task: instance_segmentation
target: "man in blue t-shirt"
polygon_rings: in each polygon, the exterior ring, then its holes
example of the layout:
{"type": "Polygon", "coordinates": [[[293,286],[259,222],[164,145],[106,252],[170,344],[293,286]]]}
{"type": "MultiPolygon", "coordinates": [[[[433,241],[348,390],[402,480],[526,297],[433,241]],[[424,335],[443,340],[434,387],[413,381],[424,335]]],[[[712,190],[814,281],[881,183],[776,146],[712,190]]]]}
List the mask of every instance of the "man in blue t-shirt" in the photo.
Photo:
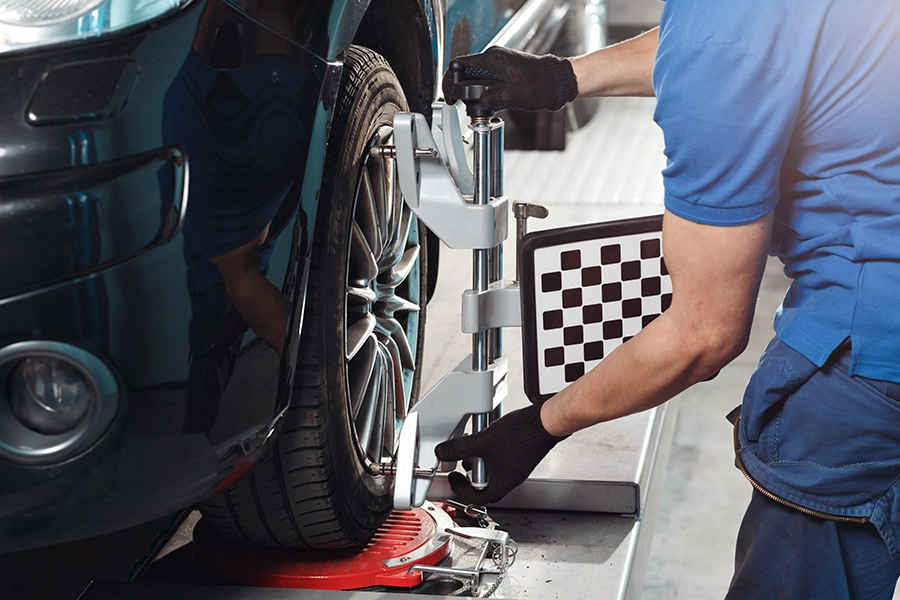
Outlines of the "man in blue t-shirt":
{"type": "Polygon", "coordinates": [[[496,48],[463,59],[467,77],[498,79],[480,102],[490,108],[558,109],[577,96],[657,96],[655,119],[666,136],[664,251],[674,287],[672,307],[587,374],[542,405],[510,413],[479,434],[444,442],[436,451],[442,460],[485,457],[490,485],[476,492],[461,475],[453,476],[454,491],[466,501],[481,504],[498,500],[522,481],[557,442],[574,431],[658,405],[721,369],[745,349],[767,252],[779,257],[793,282],[775,318],[776,332],[747,388],[741,409],[734,411],[736,463],[756,489],[739,534],[735,572],[728,598],[891,598],[900,570],[900,406],[900,313],[891,304],[900,291],[900,120],[894,114],[895,99],[900,96],[900,13],[894,0],[794,2],[668,0],[659,28],[620,44],[575,59],[529,55],[496,48]]]}

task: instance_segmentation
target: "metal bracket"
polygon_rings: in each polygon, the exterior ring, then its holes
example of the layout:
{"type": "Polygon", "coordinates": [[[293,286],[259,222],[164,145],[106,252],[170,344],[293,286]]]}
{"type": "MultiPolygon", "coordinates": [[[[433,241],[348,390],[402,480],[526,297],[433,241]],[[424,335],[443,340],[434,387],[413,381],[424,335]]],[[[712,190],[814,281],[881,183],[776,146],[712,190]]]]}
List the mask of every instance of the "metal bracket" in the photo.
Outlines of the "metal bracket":
{"type": "Polygon", "coordinates": [[[442,160],[447,167],[459,190],[465,195],[472,195],[474,191],[474,176],[468,165],[463,140],[463,136],[459,110],[453,105],[449,105],[442,102],[434,102],[432,106],[432,133],[437,143],[442,160]]]}
{"type": "Polygon", "coordinates": [[[463,333],[472,334],[494,328],[509,327],[521,327],[522,323],[520,289],[518,284],[506,280],[491,283],[488,290],[481,292],[470,289],[465,291],[462,296],[462,306],[461,317],[463,333]]]}
{"type": "Polygon", "coordinates": [[[400,113],[394,116],[394,135],[396,151],[396,163],[400,187],[406,202],[414,213],[449,247],[467,249],[488,249],[496,247],[507,238],[509,203],[506,197],[492,198],[489,204],[479,205],[468,203],[457,186],[442,157],[416,156],[415,149],[436,149],[439,154],[446,149],[446,142],[440,145],[435,141],[423,115],[415,113],[400,113]]]}
{"type": "Polygon", "coordinates": [[[509,533],[495,528],[464,527],[446,529],[449,534],[455,535],[464,539],[483,541],[496,544],[501,548],[501,553],[502,564],[506,565],[509,561],[509,550],[510,540],[509,533]]]}
{"type": "MultiPolygon", "coordinates": [[[[496,522],[488,516],[487,511],[482,507],[465,506],[448,499],[447,503],[463,509],[466,515],[472,516],[475,512],[482,527],[447,527],[442,531],[454,537],[454,541],[462,540],[468,543],[475,542],[483,542],[473,567],[469,569],[460,568],[455,559],[453,562],[454,566],[432,566],[419,564],[412,566],[409,570],[467,579],[475,597],[490,597],[497,589],[505,577],[509,568],[512,564],[516,553],[515,544],[507,532],[499,529],[496,522]],[[493,583],[485,589],[480,591],[482,579],[485,575],[494,577],[493,583]],[[497,570],[484,566],[489,555],[497,570]]],[[[429,509],[434,505],[429,505],[429,509]]]]}
{"type": "Polygon", "coordinates": [[[472,371],[472,358],[470,354],[458,364],[456,368],[445,376],[411,409],[400,430],[396,459],[397,464],[394,494],[394,507],[402,511],[424,504],[439,461],[433,452],[436,446],[449,438],[471,415],[491,412],[507,395],[508,360],[504,356],[494,362],[484,371],[472,371]]]}
{"type": "MultiPolygon", "coordinates": [[[[463,328],[473,334],[473,352],[448,374],[413,407],[400,430],[396,455],[394,508],[403,509],[419,506],[425,501],[439,463],[433,452],[437,444],[461,433],[470,417],[475,434],[488,426],[491,414],[507,394],[507,361],[503,357],[499,327],[521,324],[517,286],[504,289],[508,282],[492,286],[491,282],[502,278],[499,248],[508,235],[509,202],[502,194],[503,120],[483,117],[473,118],[470,128],[474,136],[473,160],[475,173],[469,170],[463,145],[457,107],[432,104],[433,129],[429,129],[423,114],[401,113],[394,116],[394,147],[378,147],[377,152],[394,157],[399,184],[405,203],[447,246],[473,250],[473,288],[463,300],[465,314],[463,328]],[[467,199],[461,191],[472,192],[467,199]]],[[[483,457],[474,457],[470,480],[479,490],[488,484],[483,457]]]]}

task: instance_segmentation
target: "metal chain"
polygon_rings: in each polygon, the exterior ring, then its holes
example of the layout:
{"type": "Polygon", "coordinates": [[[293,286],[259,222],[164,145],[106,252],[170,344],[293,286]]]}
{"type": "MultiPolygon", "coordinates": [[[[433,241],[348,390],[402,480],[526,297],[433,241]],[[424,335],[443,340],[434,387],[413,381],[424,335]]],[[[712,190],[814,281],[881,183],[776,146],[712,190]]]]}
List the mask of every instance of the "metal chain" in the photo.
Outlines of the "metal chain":
{"type": "MultiPolygon", "coordinates": [[[[493,595],[505,579],[509,568],[514,564],[518,549],[517,543],[510,538],[507,553],[507,559],[504,565],[502,558],[503,552],[501,545],[491,542],[484,542],[493,546],[488,550],[492,560],[499,570],[493,583],[479,595],[476,588],[472,589],[474,597],[487,598],[493,595]]],[[[489,515],[486,507],[475,505],[464,505],[451,500],[449,503],[462,509],[464,514],[468,517],[476,520],[479,526],[485,529],[497,529],[497,524],[489,515]]]]}

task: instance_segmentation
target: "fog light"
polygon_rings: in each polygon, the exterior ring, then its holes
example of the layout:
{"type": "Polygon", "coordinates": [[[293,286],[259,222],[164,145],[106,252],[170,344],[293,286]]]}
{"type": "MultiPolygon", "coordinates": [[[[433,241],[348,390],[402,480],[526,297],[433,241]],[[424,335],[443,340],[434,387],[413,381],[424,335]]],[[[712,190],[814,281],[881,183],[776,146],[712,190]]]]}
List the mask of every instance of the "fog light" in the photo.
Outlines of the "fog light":
{"type": "Polygon", "coordinates": [[[16,366],[10,379],[9,396],[12,413],[27,427],[37,432],[52,435],[64,433],[72,430],[82,421],[89,410],[93,399],[92,389],[82,371],[69,362],[58,357],[29,357],[16,366]]]}

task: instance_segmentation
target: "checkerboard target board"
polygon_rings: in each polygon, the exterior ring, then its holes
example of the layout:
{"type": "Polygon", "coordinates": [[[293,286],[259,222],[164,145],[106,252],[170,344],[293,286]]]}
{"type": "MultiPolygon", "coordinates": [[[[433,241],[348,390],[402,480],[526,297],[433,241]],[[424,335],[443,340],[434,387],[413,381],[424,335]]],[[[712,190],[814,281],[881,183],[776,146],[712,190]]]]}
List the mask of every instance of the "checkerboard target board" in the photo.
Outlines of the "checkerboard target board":
{"type": "Polygon", "coordinates": [[[533,402],[539,402],[551,396],[586,373],[617,347],[632,337],[670,306],[672,297],[671,281],[662,256],[661,239],[662,216],[654,216],[613,222],[534,232],[525,237],[520,247],[521,289],[523,304],[523,345],[526,393],[533,402]]]}

